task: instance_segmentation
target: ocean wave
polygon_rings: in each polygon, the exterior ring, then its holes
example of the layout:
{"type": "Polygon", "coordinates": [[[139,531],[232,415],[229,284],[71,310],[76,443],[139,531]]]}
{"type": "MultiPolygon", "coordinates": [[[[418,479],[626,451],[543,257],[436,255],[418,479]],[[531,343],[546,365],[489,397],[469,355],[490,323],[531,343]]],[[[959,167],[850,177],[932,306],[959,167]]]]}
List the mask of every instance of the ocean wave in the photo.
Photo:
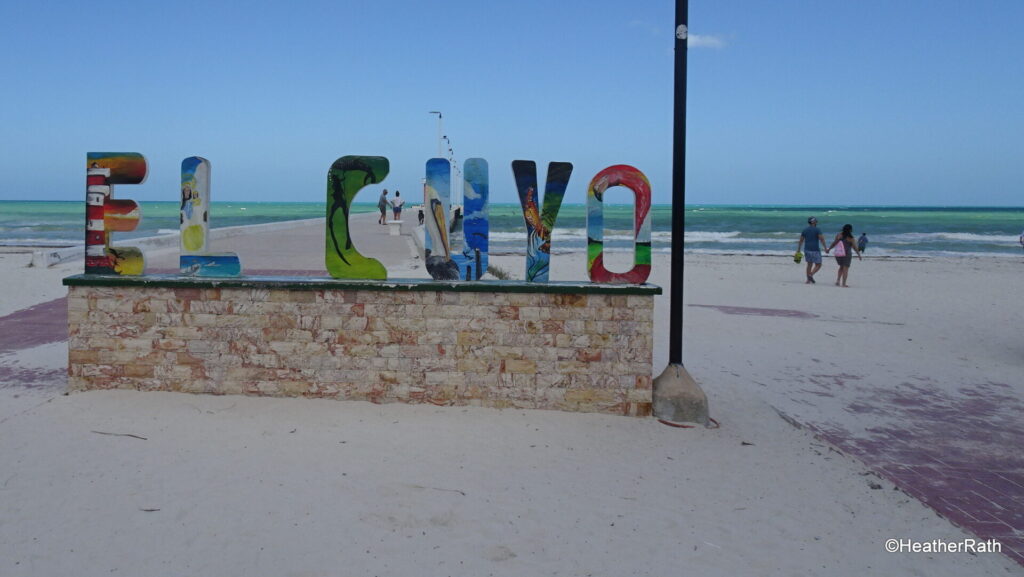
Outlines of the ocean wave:
{"type": "MultiPolygon", "coordinates": [[[[728,242],[735,239],[740,239],[743,234],[739,231],[727,231],[723,232],[705,231],[686,231],[683,239],[689,242],[728,242]]],[[[656,237],[664,237],[666,241],[671,241],[671,232],[665,231],[652,235],[652,239],[656,237]]]]}
{"type": "MultiPolygon", "coordinates": [[[[0,226],[0,237],[33,237],[39,235],[47,235],[60,237],[69,235],[70,227],[66,227],[53,225],[40,225],[38,226],[0,226]]],[[[80,229],[84,237],[84,226],[80,229]]]]}
{"type": "Polygon", "coordinates": [[[0,246],[15,247],[60,247],[83,246],[85,241],[74,241],[62,239],[21,238],[7,238],[5,239],[0,239],[0,246]]]}
{"type": "Polygon", "coordinates": [[[684,240],[691,244],[712,244],[716,243],[725,244],[748,244],[754,246],[766,244],[785,244],[795,246],[796,242],[791,238],[754,238],[748,237],[726,238],[711,240],[692,239],[688,234],[684,240]]]}
{"type": "MultiPolygon", "coordinates": [[[[1019,258],[1021,253],[945,250],[905,250],[881,248],[869,248],[864,255],[864,263],[874,259],[897,258],[974,258],[994,257],[1007,258],[1019,258]]],[[[783,256],[791,259],[794,251],[790,249],[780,249],[751,245],[744,247],[696,247],[688,246],[683,250],[687,254],[748,255],[783,256]]],[[[497,256],[525,256],[525,248],[510,246],[491,246],[489,254],[497,256]]],[[[552,245],[552,254],[583,254],[586,248],[582,246],[552,245]]],[[[632,252],[632,247],[605,247],[605,252],[621,254],[632,252]]],[[[652,246],[652,254],[670,254],[672,250],[670,246],[652,246]]],[[[823,255],[829,262],[833,262],[833,255],[823,255]]]]}
{"type": "MultiPolygon", "coordinates": [[[[746,236],[740,231],[715,232],[711,231],[687,231],[685,235],[686,242],[714,242],[737,243],[748,242],[752,243],[765,242],[795,242],[791,233],[759,233],[766,236],[746,236]],[[777,235],[779,238],[771,238],[777,235]]],[[[556,228],[552,234],[552,241],[556,242],[560,240],[585,240],[587,236],[586,229],[581,228],[563,229],[556,228]]],[[[490,230],[489,237],[492,242],[517,241],[525,239],[525,231],[502,232],[490,230]]],[[[634,238],[631,230],[605,231],[604,241],[628,241],[634,238]]],[[[671,242],[672,236],[671,231],[654,231],[651,235],[652,242],[671,242]]]]}
{"type": "MultiPolygon", "coordinates": [[[[888,259],[897,258],[920,259],[945,258],[955,259],[968,258],[1019,258],[1019,254],[1012,253],[990,252],[938,251],[878,251],[865,256],[863,261],[866,265],[871,259],[888,259]]],[[[706,248],[688,248],[683,252],[692,254],[776,256],[792,259],[794,251],[762,250],[758,249],[744,250],[714,249],[706,248]]],[[[652,249],[652,253],[667,254],[671,252],[670,248],[652,249]]],[[[827,256],[830,262],[834,262],[832,256],[827,256]]]]}
{"type": "Polygon", "coordinates": [[[1014,235],[983,234],[939,231],[926,233],[902,233],[878,238],[886,242],[903,244],[942,241],[954,241],[980,243],[1005,244],[1019,244],[1019,236],[1014,235]]]}

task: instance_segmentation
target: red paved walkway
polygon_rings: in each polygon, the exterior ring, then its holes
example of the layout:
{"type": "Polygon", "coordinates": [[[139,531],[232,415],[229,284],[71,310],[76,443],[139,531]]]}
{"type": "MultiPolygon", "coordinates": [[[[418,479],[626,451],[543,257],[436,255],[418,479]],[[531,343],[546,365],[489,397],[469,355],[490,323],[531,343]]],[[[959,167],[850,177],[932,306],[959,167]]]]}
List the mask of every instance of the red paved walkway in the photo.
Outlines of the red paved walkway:
{"type": "Polygon", "coordinates": [[[26,349],[46,344],[67,340],[67,298],[61,298],[30,307],[0,318],[0,354],[26,349]]]}

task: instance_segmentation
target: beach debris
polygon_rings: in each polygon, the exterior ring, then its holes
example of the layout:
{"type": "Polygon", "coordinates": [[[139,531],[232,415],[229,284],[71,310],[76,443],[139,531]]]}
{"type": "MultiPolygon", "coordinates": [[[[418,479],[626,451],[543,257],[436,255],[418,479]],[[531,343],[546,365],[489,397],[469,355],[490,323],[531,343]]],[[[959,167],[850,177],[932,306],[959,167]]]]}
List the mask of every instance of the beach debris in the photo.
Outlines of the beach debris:
{"type": "Polygon", "coordinates": [[[90,432],[97,434],[112,436],[118,436],[129,437],[138,439],[143,440],[148,440],[148,438],[137,435],[128,433],[116,433],[100,431],[93,430],[90,432]]]}
{"type": "Polygon", "coordinates": [[[457,489],[452,489],[436,487],[429,487],[416,484],[410,484],[409,487],[416,489],[429,489],[437,491],[446,492],[450,492],[457,493],[463,496],[467,496],[464,491],[457,489]]]}
{"type": "Polygon", "coordinates": [[[746,441],[741,441],[741,446],[754,446],[754,443],[746,441]]]}

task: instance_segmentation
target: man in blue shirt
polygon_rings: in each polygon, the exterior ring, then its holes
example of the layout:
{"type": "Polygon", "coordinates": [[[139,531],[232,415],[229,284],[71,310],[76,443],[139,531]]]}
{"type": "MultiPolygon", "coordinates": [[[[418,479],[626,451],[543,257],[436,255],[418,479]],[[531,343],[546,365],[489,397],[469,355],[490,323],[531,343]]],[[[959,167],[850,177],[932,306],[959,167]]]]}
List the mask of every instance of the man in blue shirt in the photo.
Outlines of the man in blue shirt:
{"type": "MultiPolygon", "coordinates": [[[[797,251],[800,251],[803,247],[804,257],[806,264],[806,284],[815,284],[814,276],[820,269],[822,265],[822,261],[821,248],[826,246],[825,240],[820,230],[817,226],[817,219],[811,216],[807,221],[809,226],[804,229],[799,238],[797,251]]],[[[825,248],[826,254],[829,250],[825,248]]]]}

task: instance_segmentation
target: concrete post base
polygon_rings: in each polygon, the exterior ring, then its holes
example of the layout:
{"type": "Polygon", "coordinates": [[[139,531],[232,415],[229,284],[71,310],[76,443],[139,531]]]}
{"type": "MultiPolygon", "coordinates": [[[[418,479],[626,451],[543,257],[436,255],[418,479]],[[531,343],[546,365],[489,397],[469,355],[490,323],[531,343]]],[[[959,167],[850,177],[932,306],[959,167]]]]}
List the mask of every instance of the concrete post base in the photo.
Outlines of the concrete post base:
{"type": "Polygon", "coordinates": [[[708,400],[704,392],[681,364],[669,364],[663,372],[653,382],[653,413],[656,418],[677,423],[695,423],[700,425],[707,426],[709,421],[708,400]]]}

